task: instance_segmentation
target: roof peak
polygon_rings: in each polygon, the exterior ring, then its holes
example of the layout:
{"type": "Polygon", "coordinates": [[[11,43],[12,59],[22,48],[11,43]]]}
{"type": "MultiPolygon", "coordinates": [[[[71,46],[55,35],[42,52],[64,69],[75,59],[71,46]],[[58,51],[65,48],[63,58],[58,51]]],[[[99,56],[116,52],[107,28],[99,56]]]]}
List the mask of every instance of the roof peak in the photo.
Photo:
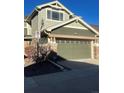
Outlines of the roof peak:
{"type": "Polygon", "coordinates": [[[54,4],[58,4],[59,6],[65,10],[71,15],[73,15],[73,13],[69,10],[61,3],[57,0],[53,0],[53,1],[43,4],[36,6],[36,9],[42,9],[43,7],[50,6],[54,4]]]}

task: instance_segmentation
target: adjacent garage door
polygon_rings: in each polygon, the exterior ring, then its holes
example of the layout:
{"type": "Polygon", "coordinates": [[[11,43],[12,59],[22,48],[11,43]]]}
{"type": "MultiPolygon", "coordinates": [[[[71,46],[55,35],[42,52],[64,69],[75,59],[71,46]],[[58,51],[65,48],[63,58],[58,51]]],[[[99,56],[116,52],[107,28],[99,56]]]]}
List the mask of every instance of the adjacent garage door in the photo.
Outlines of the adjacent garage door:
{"type": "Polygon", "coordinates": [[[91,46],[90,41],[86,40],[69,40],[65,39],[67,40],[61,39],[57,39],[58,46],[57,47],[57,51],[60,56],[67,59],[84,59],[91,58],[91,46]]]}

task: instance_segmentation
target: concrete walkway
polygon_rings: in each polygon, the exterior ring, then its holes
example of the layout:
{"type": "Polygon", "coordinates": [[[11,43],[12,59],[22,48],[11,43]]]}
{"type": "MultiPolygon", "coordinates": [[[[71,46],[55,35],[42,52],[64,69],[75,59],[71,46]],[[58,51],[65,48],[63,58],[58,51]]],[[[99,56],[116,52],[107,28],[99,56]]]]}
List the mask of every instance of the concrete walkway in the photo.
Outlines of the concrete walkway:
{"type": "Polygon", "coordinates": [[[70,61],[68,62],[59,62],[59,64],[67,66],[71,69],[70,71],[60,72],[55,73],[51,74],[35,76],[31,77],[25,77],[25,93],[98,93],[99,89],[99,69],[98,65],[91,64],[77,61],[70,61]]]}

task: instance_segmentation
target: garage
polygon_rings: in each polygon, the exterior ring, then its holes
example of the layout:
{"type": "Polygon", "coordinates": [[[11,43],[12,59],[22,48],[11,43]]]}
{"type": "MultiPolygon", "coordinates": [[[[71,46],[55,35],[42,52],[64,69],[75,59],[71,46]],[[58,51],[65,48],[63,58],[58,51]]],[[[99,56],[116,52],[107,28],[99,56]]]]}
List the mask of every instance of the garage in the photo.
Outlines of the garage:
{"type": "Polygon", "coordinates": [[[73,40],[69,39],[58,39],[56,40],[57,42],[57,51],[58,55],[66,59],[86,59],[91,58],[91,45],[90,40],[79,40],[71,39],[73,40]]]}
{"type": "Polygon", "coordinates": [[[59,56],[63,58],[68,60],[69,59],[75,59],[73,60],[82,59],[89,59],[94,58],[94,53],[93,48],[95,40],[97,39],[96,36],[98,33],[93,29],[89,26],[85,26],[82,22],[81,20],[72,20],[68,21],[67,21],[59,24],[55,26],[49,27],[46,31],[46,33],[50,33],[46,35],[48,35],[48,42],[54,44],[52,45],[57,44],[57,46],[55,50],[59,56]]]}

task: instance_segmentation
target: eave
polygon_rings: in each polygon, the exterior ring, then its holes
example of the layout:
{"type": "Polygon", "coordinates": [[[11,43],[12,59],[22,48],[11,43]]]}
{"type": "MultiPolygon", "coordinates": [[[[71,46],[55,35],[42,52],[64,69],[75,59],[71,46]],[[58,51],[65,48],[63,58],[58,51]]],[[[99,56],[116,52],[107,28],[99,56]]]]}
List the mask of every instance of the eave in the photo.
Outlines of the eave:
{"type": "Polygon", "coordinates": [[[62,8],[60,9],[64,9],[68,14],[73,15],[75,15],[62,4],[58,1],[54,1],[44,4],[36,6],[37,9],[40,10],[44,7],[49,6],[53,7],[52,4],[57,4],[61,6],[62,8]]]}
{"type": "Polygon", "coordinates": [[[82,24],[93,32],[98,36],[99,36],[99,32],[94,29],[94,28],[89,25],[79,17],[77,16],[69,20],[63,22],[57,25],[47,28],[46,29],[46,30],[48,33],[52,31],[53,30],[66,25],[72,22],[77,21],[81,22],[81,24],[82,24]]]}
{"type": "Polygon", "coordinates": [[[38,13],[38,9],[36,8],[35,8],[26,19],[25,21],[29,22],[30,24],[31,19],[38,13]]]}
{"type": "Polygon", "coordinates": [[[56,34],[48,34],[49,37],[62,38],[70,39],[74,39],[87,40],[94,40],[98,38],[96,37],[92,37],[84,36],[80,36],[68,35],[56,34]]]}

